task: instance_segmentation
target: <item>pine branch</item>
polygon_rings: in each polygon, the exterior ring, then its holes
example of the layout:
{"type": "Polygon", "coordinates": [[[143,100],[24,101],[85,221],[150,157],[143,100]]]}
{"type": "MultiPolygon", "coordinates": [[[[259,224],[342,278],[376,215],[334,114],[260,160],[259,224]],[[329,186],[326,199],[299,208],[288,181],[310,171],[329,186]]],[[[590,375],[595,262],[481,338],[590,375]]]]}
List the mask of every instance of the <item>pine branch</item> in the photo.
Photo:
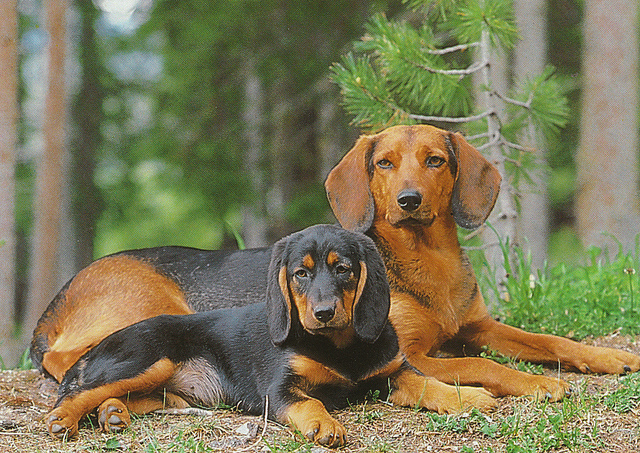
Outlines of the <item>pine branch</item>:
{"type": "Polygon", "coordinates": [[[530,93],[529,99],[525,102],[520,101],[504,96],[500,93],[496,91],[492,91],[494,95],[503,101],[510,104],[522,107],[530,111],[531,107],[535,92],[530,93]]]}
{"type": "Polygon", "coordinates": [[[466,50],[472,47],[478,47],[480,43],[478,42],[474,42],[470,43],[457,45],[440,49],[428,49],[427,52],[433,55],[443,55],[454,52],[466,50]]]}
{"type": "Polygon", "coordinates": [[[500,133],[498,132],[491,141],[477,147],[475,148],[479,151],[482,151],[486,149],[490,148],[501,143],[502,137],[500,133]]]}
{"type": "Polygon", "coordinates": [[[489,136],[488,132],[484,132],[479,134],[471,135],[465,137],[467,141],[471,141],[483,138],[488,138],[489,136]]]}
{"type": "Polygon", "coordinates": [[[462,77],[473,74],[489,64],[489,61],[481,61],[483,62],[478,62],[471,65],[465,69],[452,69],[448,70],[432,68],[428,66],[424,65],[415,65],[418,67],[432,73],[446,75],[457,75],[462,77]]]}
{"type": "Polygon", "coordinates": [[[532,152],[532,149],[527,147],[522,146],[508,141],[503,137],[500,143],[510,148],[518,150],[524,152],[532,152]]]}
{"type": "Polygon", "coordinates": [[[463,123],[475,121],[485,118],[496,113],[495,111],[486,111],[477,115],[465,117],[453,117],[433,116],[429,116],[414,114],[408,114],[408,118],[418,121],[429,122],[435,122],[458,123],[463,123]]]}

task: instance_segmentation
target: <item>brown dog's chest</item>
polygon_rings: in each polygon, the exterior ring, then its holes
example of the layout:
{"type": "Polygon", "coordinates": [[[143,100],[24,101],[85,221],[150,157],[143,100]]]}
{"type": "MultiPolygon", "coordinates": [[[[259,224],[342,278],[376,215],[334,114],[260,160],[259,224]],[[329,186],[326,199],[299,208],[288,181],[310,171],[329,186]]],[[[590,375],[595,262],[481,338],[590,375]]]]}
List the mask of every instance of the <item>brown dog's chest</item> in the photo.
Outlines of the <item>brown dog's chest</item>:
{"type": "Polygon", "coordinates": [[[470,315],[481,298],[472,269],[465,255],[458,249],[437,249],[419,244],[412,247],[399,247],[399,243],[393,244],[378,236],[375,240],[384,259],[391,290],[391,320],[401,337],[419,339],[428,350],[438,347],[455,336],[461,327],[469,321],[470,315]]]}

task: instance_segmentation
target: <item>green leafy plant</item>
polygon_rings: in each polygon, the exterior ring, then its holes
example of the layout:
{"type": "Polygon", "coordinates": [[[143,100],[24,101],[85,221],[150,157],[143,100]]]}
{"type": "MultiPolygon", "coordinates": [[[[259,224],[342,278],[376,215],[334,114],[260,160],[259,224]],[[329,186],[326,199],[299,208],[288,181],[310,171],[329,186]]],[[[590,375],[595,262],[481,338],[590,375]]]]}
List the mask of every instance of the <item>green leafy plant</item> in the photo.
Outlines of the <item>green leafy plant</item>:
{"type": "MultiPolygon", "coordinates": [[[[507,276],[504,287],[498,287],[491,278],[482,279],[484,290],[501,299],[498,315],[507,323],[530,331],[560,335],[578,339],[591,335],[603,335],[618,331],[625,334],[640,334],[640,320],[639,311],[634,302],[634,294],[640,283],[635,269],[639,267],[638,255],[620,253],[612,260],[600,259],[600,249],[594,248],[589,250],[589,259],[586,264],[571,266],[560,264],[539,270],[534,270],[529,259],[520,248],[516,248],[515,269],[505,257],[507,276]]],[[[508,248],[506,244],[502,244],[503,254],[506,258],[508,248]]]]}

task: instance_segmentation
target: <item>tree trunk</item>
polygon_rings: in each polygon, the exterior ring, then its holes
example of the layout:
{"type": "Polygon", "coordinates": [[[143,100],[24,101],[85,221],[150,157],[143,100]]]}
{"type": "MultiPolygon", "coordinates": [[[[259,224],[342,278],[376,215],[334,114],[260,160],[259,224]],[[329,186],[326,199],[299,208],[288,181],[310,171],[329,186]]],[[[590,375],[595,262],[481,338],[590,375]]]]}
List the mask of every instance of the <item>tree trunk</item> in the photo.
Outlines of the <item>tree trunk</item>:
{"type": "Polygon", "coordinates": [[[95,229],[98,218],[103,208],[104,203],[99,191],[94,182],[97,152],[101,142],[100,124],[103,118],[102,107],[105,96],[105,90],[101,82],[102,76],[102,65],[99,53],[94,23],[100,12],[93,3],[82,0],[75,0],[80,16],[80,43],[78,49],[82,72],[79,91],[72,107],[72,116],[76,129],[72,143],[72,171],[73,176],[72,191],[77,196],[71,199],[73,217],[75,242],[75,259],[74,266],[76,271],[86,266],[93,260],[95,229]]]}
{"type": "Polygon", "coordinates": [[[583,70],[584,75],[580,146],[576,155],[577,175],[576,211],[578,233],[584,246],[599,246],[612,255],[618,251],[618,241],[625,251],[633,250],[636,236],[640,233],[640,220],[638,198],[638,0],[587,0],[585,4],[583,70]]]}
{"type": "MultiPolygon", "coordinates": [[[[520,188],[520,201],[521,205],[519,234],[521,238],[521,245],[530,255],[533,268],[542,269],[547,258],[549,231],[547,184],[548,175],[543,142],[537,135],[535,129],[530,127],[526,136],[521,137],[520,143],[536,154],[536,159],[539,167],[531,171],[530,175],[533,183],[520,188]]],[[[514,56],[514,79],[523,80],[542,73],[546,65],[546,0],[515,0],[514,9],[521,38],[515,49],[514,56]]]]}
{"type": "Polygon", "coordinates": [[[0,3],[0,68],[0,138],[0,185],[0,313],[0,356],[5,366],[12,367],[16,365],[20,354],[15,338],[15,263],[16,259],[15,220],[15,164],[16,158],[18,109],[17,104],[17,70],[17,0],[5,0],[0,3]]]}
{"type": "Polygon", "coordinates": [[[358,136],[352,135],[347,136],[347,128],[345,128],[343,119],[339,105],[337,101],[338,96],[334,95],[334,89],[327,78],[318,83],[317,90],[318,103],[317,108],[317,118],[315,128],[316,142],[316,146],[319,152],[319,161],[317,177],[319,183],[323,183],[329,173],[343,156],[358,136]]]}
{"type": "MultiPolygon", "coordinates": [[[[498,198],[494,209],[488,220],[496,231],[485,227],[482,233],[483,241],[485,245],[485,256],[490,266],[494,271],[494,278],[499,288],[503,286],[507,274],[502,250],[499,243],[510,246],[508,255],[511,266],[515,263],[513,251],[517,240],[517,221],[518,217],[513,187],[506,173],[504,155],[499,139],[501,135],[500,126],[501,122],[498,116],[497,99],[491,91],[485,91],[483,109],[497,112],[487,118],[489,143],[495,142],[486,152],[487,157],[497,168],[503,177],[498,198]]],[[[487,31],[483,31],[480,46],[480,59],[490,63],[481,70],[479,84],[502,93],[507,92],[508,84],[506,65],[506,57],[492,52],[487,31]]],[[[488,300],[490,308],[493,304],[488,300]]]]}
{"type": "Polygon", "coordinates": [[[244,171],[251,181],[250,194],[251,198],[249,204],[244,207],[243,220],[243,234],[246,247],[259,247],[264,246],[268,243],[267,234],[267,224],[265,216],[265,207],[266,186],[264,172],[264,129],[263,125],[264,119],[264,89],[260,78],[251,59],[247,59],[245,71],[245,96],[243,117],[244,121],[246,150],[244,162],[244,171]]]}
{"type": "Polygon", "coordinates": [[[48,89],[45,106],[44,131],[44,149],[37,165],[34,206],[35,216],[33,229],[31,272],[27,314],[24,329],[25,338],[30,337],[31,332],[42,313],[60,286],[60,276],[58,272],[58,249],[62,218],[62,209],[61,205],[63,182],[66,177],[65,170],[65,124],[66,116],[65,79],[66,22],[67,0],[49,0],[45,3],[47,26],[49,37],[48,89]]]}

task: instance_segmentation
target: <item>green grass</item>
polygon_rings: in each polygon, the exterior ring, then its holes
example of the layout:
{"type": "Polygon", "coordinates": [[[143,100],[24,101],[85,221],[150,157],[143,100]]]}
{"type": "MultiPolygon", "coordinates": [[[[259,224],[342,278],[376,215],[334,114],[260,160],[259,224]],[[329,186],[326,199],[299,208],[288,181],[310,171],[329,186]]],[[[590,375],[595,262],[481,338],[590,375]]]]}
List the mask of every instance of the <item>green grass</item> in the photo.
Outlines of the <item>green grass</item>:
{"type": "Polygon", "coordinates": [[[603,396],[603,405],[609,409],[619,413],[626,413],[637,409],[640,404],[640,372],[621,377],[620,380],[619,387],[607,395],[603,396]]]}
{"type": "Polygon", "coordinates": [[[500,293],[494,284],[487,279],[483,279],[485,294],[500,299],[497,315],[506,323],[534,332],[540,332],[580,339],[590,335],[596,336],[618,331],[624,334],[636,335],[640,333],[640,279],[638,254],[620,254],[612,260],[600,258],[600,249],[590,249],[587,264],[569,266],[562,264],[547,267],[539,271],[533,271],[530,263],[520,248],[516,250],[517,260],[516,269],[507,268],[506,294],[500,293]]]}
{"type": "Polygon", "coordinates": [[[596,447],[598,443],[593,437],[587,434],[581,428],[582,418],[591,408],[593,402],[571,397],[559,403],[532,403],[514,406],[513,413],[499,418],[483,414],[475,410],[470,413],[456,416],[429,414],[431,420],[426,427],[433,432],[480,433],[486,437],[493,439],[500,439],[508,453],[549,451],[561,449],[576,450],[582,450],[596,447]]]}

